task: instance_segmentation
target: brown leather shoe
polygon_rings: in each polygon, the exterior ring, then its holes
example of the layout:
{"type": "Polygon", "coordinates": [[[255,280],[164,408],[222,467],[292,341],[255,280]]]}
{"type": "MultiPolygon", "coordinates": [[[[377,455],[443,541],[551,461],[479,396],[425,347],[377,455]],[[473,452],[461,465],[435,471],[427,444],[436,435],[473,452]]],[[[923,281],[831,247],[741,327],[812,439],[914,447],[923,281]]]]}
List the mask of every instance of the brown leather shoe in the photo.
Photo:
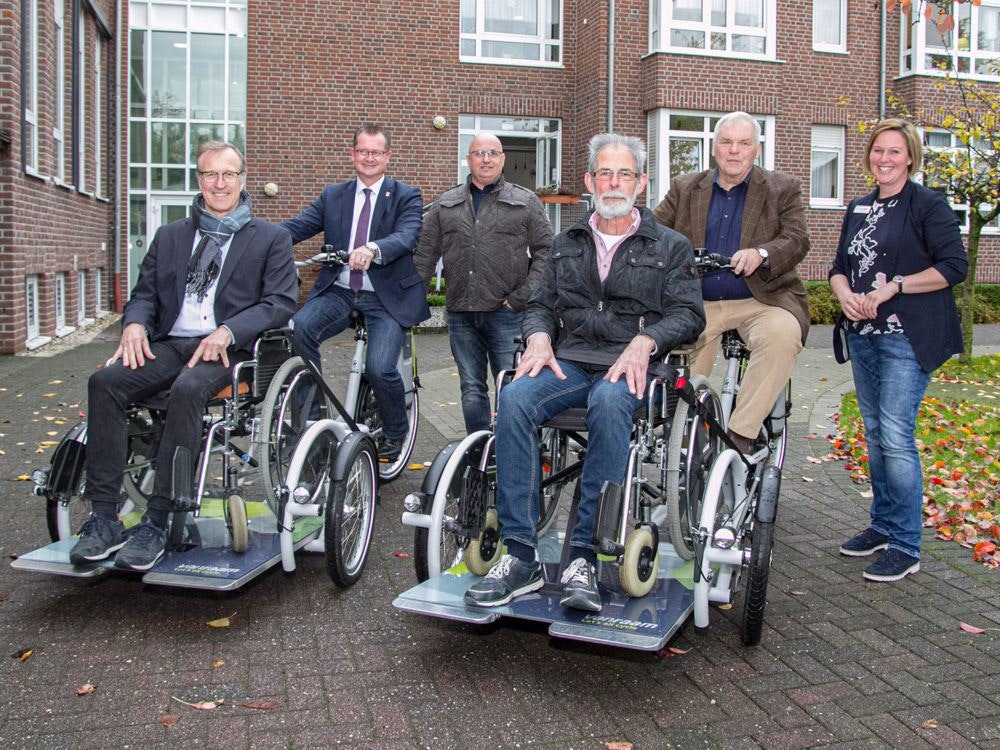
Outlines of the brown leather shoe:
{"type": "Polygon", "coordinates": [[[751,447],[752,439],[743,436],[734,432],[731,429],[727,429],[727,435],[732,441],[740,452],[745,455],[751,453],[751,447]]]}

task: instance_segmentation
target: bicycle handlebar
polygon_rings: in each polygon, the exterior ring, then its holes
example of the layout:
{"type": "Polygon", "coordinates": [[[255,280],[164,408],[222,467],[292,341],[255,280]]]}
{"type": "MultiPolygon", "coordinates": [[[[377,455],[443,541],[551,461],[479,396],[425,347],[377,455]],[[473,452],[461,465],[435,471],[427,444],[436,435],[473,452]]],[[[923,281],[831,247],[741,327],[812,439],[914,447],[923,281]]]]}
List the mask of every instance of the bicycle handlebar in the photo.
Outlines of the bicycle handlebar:
{"type": "Polygon", "coordinates": [[[296,267],[302,267],[314,265],[331,265],[336,264],[341,265],[347,263],[349,255],[348,250],[337,250],[331,245],[323,245],[323,251],[309,258],[300,260],[295,260],[296,267]]]}
{"type": "Polygon", "coordinates": [[[700,272],[704,273],[727,269],[732,269],[731,259],[723,255],[716,253],[708,252],[706,248],[694,248],[696,266],[700,272]]]}

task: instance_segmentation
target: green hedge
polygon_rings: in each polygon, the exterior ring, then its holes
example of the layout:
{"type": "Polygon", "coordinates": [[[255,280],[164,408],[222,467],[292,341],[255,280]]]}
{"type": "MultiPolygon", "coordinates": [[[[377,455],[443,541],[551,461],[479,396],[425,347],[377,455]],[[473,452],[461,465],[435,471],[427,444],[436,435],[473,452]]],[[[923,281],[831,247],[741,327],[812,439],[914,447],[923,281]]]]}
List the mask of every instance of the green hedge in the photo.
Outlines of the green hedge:
{"type": "MultiPolygon", "coordinates": [[[[831,325],[835,323],[840,311],[840,307],[827,282],[811,281],[804,283],[807,291],[811,323],[819,325],[831,325]]],[[[1000,323],[1000,284],[978,284],[975,289],[974,300],[974,323],[1000,323]]],[[[957,301],[961,299],[962,285],[957,285],[953,290],[957,301]]]]}

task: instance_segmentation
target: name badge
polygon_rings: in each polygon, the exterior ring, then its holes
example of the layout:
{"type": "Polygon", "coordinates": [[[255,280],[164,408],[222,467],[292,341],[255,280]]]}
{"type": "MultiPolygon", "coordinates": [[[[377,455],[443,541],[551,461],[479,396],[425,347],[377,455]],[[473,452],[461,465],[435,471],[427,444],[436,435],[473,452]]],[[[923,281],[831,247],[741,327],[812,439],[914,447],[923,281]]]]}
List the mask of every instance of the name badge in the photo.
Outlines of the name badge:
{"type": "Polygon", "coordinates": [[[853,213],[865,214],[870,213],[871,205],[865,204],[859,204],[854,207],[853,213]]]}

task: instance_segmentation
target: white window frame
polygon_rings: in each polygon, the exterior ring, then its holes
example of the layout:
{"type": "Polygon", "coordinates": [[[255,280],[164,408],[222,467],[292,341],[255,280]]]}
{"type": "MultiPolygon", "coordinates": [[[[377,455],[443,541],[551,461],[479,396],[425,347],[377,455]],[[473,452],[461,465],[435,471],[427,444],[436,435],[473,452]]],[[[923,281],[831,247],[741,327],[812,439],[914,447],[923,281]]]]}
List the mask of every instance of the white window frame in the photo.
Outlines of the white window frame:
{"type": "Polygon", "coordinates": [[[825,6],[821,8],[819,0],[813,0],[813,7],[812,20],[813,24],[812,35],[813,51],[835,53],[846,53],[847,21],[848,8],[846,0],[824,0],[825,6]],[[838,30],[839,42],[834,43],[822,41],[818,36],[822,30],[831,28],[835,26],[838,30]],[[831,15],[835,8],[837,12],[837,18],[831,24],[831,15]]]}
{"type": "Polygon", "coordinates": [[[62,337],[76,330],[74,326],[67,325],[66,316],[66,274],[62,272],[56,272],[54,279],[54,297],[55,319],[55,336],[62,337]]]}
{"type": "Polygon", "coordinates": [[[66,165],[65,142],[66,133],[65,112],[66,72],[65,49],[66,44],[65,21],[65,10],[66,0],[54,0],[55,60],[54,83],[54,120],[52,132],[55,155],[55,178],[58,183],[66,184],[66,165]]]}
{"type": "Polygon", "coordinates": [[[535,0],[536,4],[538,24],[538,33],[533,35],[509,34],[485,31],[487,0],[462,0],[461,4],[470,3],[475,4],[475,30],[471,32],[463,31],[461,25],[462,11],[460,10],[459,46],[460,62],[559,68],[564,67],[565,46],[563,40],[565,34],[564,19],[565,0],[535,0]],[[538,45],[539,53],[538,58],[508,58],[487,56],[482,53],[483,42],[506,42],[538,45]],[[559,37],[549,37],[548,31],[555,20],[558,21],[559,37]],[[469,55],[462,50],[471,41],[475,48],[475,52],[469,55]],[[558,60],[549,60],[547,53],[551,48],[558,52],[558,60]],[[554,19],[553,2],[558,2],[558,19],[554,19]]]}
{"type": "Polygon", "coordinates": [[[103,280],[103,269],[99,267],[93,269],[95,302],[95,314],[97,318],[108,311],[104,308],[104,300],[102,292],[103,280]]]}
{"type": "Polygon", "coordinates": [[[702,21],[672,21],[672,10],[673,0],[650,0],[649,27],[649,53],[663,52],[677,54],[688,54],[741,59],[774,60],[776,55],[776,0],[763,0],[763,28],[737,25],[735,21],[736,9],[736,0],[727,0],[727,17],[725,27],[711,24],[712,5],[710,0],[703,0],[702,21]],[[705,35],[705,47],[672,46],[672,29],[696,31],[705,35]],[[733,35],[761,36],[764,40],[764,53],[758,53],[731,50],[733,35]],[[711,33],[725,33],[727,42],[725,50],[711,49],[711,33]]]}
{"type": "MultiPolygon", "coordinates": [[[[921,129],[921,133],[924,143],[924,154],[956,151],[962,148],[957,140],[955,135],[949,131],[932,129],[921,129]],[[950,146],[944,147],[927,145],[927,135],[932,134],[939,137],[947,137],[950,146]]],[[[960,229],[963,234],[968,234],[970,227],[969,215],[970,209],[969,204],[955,201],[948,196],[949,204],[958,215],[960,220],[960,229]]],[[[1000,217],[996,217],[991,223],[984,226],[982,230],[982,236],[1000,236],[1000,217]]],[[[923,183],[925,177],[922,171],[917,177],[923,183]]]]}
{"type": "MultiPolygon", "coordinates": [[[[681,110],[664,108],[650,111],[647,115],[648,180],[646,197],[648,206],[652,208],[667,195],[670,184],[670,141],[672,136],[679,139],[700,141],[702,170],[713,167],[711,149],[714,136],[714,122],[727,113],[721,112],[681,110]],[[670,120],[672,115],[702,119],[702,130],[671,129],[670,120]]],[[[760,123],[762,132],[760,141],[761,149],[756,163],[766,169],[773,169],[775,120],[772,116],[750,113],[760,123]]]]}
{"type": "Polygon", "coordinates": [[[87,192],[86,176],[87,172],[87,104],[88,100],[86,94],[87,69],[86,42],[87,37],[86,30],[88,14],[81,11],[78,15],[77,34],[77,110],[75,114],[76,134],[75,132],[76,169],[74,180],[78,191],[87,192]]]}
{"type": "Polygon", "coordinates": [[[836,161],[836,172],[834,190],[834,196],[829,198],[813,196],[812,191],[813,184],[812,157],[810,168],[809,204],[811,208],[843,208],[844,184],[845,128],[841,126],[815,125],[811,127],[810,157],[818,153],[831,153],[835,155],[836,161]]]}
{"type": "Polygon", "coordinates": [[[86,314],[86,298],[87,294],[86,279],[87,274],[84,270],[77,273],[77,324],[80,326],[86,325],[88,321],[86,314]]]}
{"type": "Polygon", "coordinates": [[[915,17],[912,10],[908,13],[900,15],[900,43],[899,76],[916,75],[944,76],[948,73],[933,65],[937,61],[946,61],[950,71],[962,77],[990,81],[1000,81],[1000,74],[988,74],[976,72],[976,65],[998,57],[999,52],[991,50],[978,50],[980,15],[986,9],[997,10],[1000,6],[1000,0],[982,0],[980,6],[974,6],[970,3],[952,4],[951,11],[956,22],[956,28],[941,35],[936,29],[935,21],[926,19],[922,12],[923,6],[918,7],[915,17]],[[968,37],[957,37],[963,24],[967,23],[968,37]],[[960,43],[963,38],[967,40],[966,45],[960,43]],[[934,43],[928,43],[929,35],[934,43]]]}
{"type": "Polygon", "coordinates": [[[26,326],[27,342],[31,343],[41,338],[39,291],[40,286],[38,275],[25,275],[25,298],[26,326]]]}
{"type": "Polygon", "coordinates": [[[93,119],[94,141],[93,147],[94,159],[94,192],[96,196],[103,197],[103,182],[102,178],[103,164],[103,156],[102,152],[103,144],[102,136],[103,118],[103,91],[102,78],[104,71],[103,65],[104,41],[100,33],[94,33],[94,102],[93,119]]]}
{"type": "Polygon", "coordinates": [[[22,158],[25,171],[35,175],[39,175],[39,134],[38,111],[39,48],[39,25],[38,0],[27,0],[22,37],[25,77],[22,98],[24,137],[22,141],[22,158]]]}

